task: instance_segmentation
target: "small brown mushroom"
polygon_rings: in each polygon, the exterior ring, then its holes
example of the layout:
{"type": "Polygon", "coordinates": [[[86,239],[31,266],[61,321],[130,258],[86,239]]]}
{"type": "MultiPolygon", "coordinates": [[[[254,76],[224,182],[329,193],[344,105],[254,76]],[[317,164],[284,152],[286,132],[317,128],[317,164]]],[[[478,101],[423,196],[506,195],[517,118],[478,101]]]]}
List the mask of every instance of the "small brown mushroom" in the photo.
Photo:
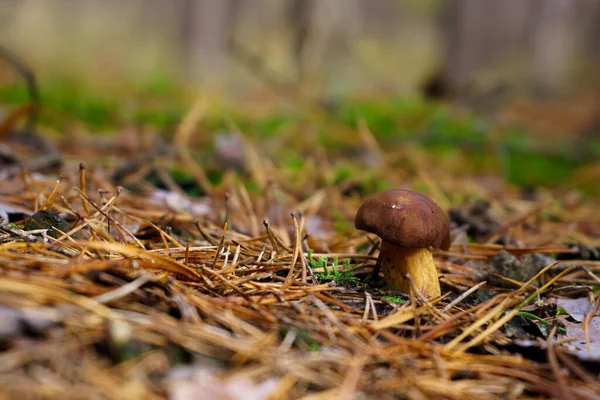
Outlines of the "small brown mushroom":
{"type": "Polygon", "coordinates": [[[409,275],[418,289],[430,297],[435,297],[441,294],[436,268],[430,248],[448,250],[450,246],[449,223],[445,214],[441,208],[425,195],[405,189],[391,189],[370,195],[363,203],[356,214],[355,221],[356,228],[378,235],[382,240],[381,251],[377,266],[382,268],[386,284],[394,289],[409,293],[410,284],[405,275],[409,275]]]}

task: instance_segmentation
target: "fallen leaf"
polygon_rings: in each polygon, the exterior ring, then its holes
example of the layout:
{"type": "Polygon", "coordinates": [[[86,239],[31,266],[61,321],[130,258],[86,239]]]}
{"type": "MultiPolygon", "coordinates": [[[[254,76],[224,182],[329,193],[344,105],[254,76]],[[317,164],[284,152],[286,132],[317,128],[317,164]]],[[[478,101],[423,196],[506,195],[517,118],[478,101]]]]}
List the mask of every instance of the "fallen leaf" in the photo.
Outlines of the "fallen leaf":
{"type": "Polygon", "coordinates": [[[600,317],[596,316],[591,319],[588,327],[589,331],[589,337],[590,341],[589,346],[587,345],[585,332],[580,323],[574,323],[570,322],[565,319],[562,321],[568,331],[564,338],[575,338],[579,340],[575,341],[569,342],[563,345],[570,353],[578,357],[580,360],[600,362],[600,317]]]}
{"type": "Polygon", "coordinates": [[[576,299],[569,299],[557,298],[550,300],[555,303],[557,307],[563,308],[572,318],[579,322],[583,321],[591,306],[591,305],[588,299],[584,297],[576,299]]]}

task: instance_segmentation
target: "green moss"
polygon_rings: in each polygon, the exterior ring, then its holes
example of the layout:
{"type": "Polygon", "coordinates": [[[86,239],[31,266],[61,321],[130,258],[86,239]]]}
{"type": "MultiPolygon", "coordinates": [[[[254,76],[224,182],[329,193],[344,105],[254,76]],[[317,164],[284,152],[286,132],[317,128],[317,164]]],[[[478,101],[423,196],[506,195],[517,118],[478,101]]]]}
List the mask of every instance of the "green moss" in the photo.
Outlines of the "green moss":
{"type": "Polygon", "coordinates": [[[302,171],[305,165],[306,161],[305,157],[301,156],[296,150],[290,149],[286,149],[281,152],[281,167],[291,172],[296,173],[302,171]]]}
{"type": "Polygon", "coordinates": [[[562,307],[558,307],[557,311],[556,312],[556,316],[565,315],[569,315],[567,311],[562,307]]]}
{"type": "Polygon", "coordinates": [[[334,167],[333,174],[334,178],[334,182],[336,185],[342,182],[355,176],[355,172],[351,169],[349,165],[343,164],[338,164],[334,167]]]}
{"type": "Polygon", "coordinates": [[[405,303],[407,301],[399,297],[389,296],[383,296],[383,298],[395,304],[396,304],[400,305],[405,303]]]}
{"type": "Polygon", "coordinates": [[[353,232],[355,230],[353,221],[349,221],[340,211],[336,209],[332,209],[331,211],[334,227],[337,232],[341,234],[353,232]]]}
{"type": "Polygon", "coordinates": [[[254,193],[258,194],[262,193],[262,190],[260,186],[254,181],[249,181],[245,183],[245,187],[249,194],[250,193],[254,193]]]}
{"type": "Polygon", "coordinates": [[[536,153],[531,152],[526,149],[513,149],[509,151],[505,174],[505,178],[510,182],[517,185],[549,185],[564,182],[571,176],[576,167],[575,162],[567,157],[562,155],[552,155],[536,153]]]}
{"type": "Polygon", "coordinates": [[[0,87],[0,100],[5,103],[10,104],[21,104],[26,103],[29,99],[29,95],[27,91],[25,86],[20,84],[12,84],[0,87]]]}
{"type": "Polygon", "coordinates": [[[223,180],[223,172],[221,171],[213,170],[209,170],[205,172],[210,183],[216,186],[220,184],[223,180]]]}
{"type": "MultiPolygon", "coordinates": [[[[92,88],[80,79],[62,76],[47,77],[39,80],[39,86],[41,98],[41,109],[40,122],[59,127],[74,120],[83,124],[96,133],[112,130],[122,122],[133,122],[149,124],[161,129],[180,121],[189,106],[186,102],[181,87],[164,75],[156,73],[129,86],[123,85],[127,89],[104,89],[92,88]]],[[[24,85],[19,82],[0,87],[0,102],[12,104],[23,104],[29,100],[29,96],[24,85]]]]}
{"type": "Polygon", "coordinates": [[[286,127],[295,122],[292,117],[288,115],[273,115],[261,120],[256,123],[255,130],[259,136],[268,137],[272,137],[278,135],[286,127]]]}
{"type": "Polygon", "coordinates": [[[193,197],[197,197],[201,196],[205,194],[202,189],[198,184],[196,180],[186,169],[179,166],[174,166],[170,171],[170,175],[174,182],[176,182],[184,191],[187,195],[193,197]]]}
{"type": "Polygon", "coordinates": [[[458,146],[464,150],[479,151],[485,148],[489,143],[489,139],[480,120],[473,115],[459,116],[453,116],[445,109],[440,108],[434,111],[429,119],[428,126],[428,133],[422,137],[421,141],[425,147],[440,150],[448,147],[455,148],[458,146]]]}
{"type": "Polygon", "coordinates": [[[324,272],[320,273],[315,273],[315,277],[321,282],[335,281],[337,285],[354,284],[358,283],[359,279],[353,275],[351,271],[347,271],[350,265],[350,259],[343,260],[344,267],[338,270],[338,261],[336,257],[332,259],[331,267],[328,267],[328,258],[323,256],[316,260],[312,257],[312,250],[309,250],[308,255],[308,263],[312,269],[323,269],[324,272]]]}
{"type": "Polygon", "coordinates": [[[587,143],[588,149],[592,155],[599,156],[600,156],[600,140],[589,140],[587,143]]]}

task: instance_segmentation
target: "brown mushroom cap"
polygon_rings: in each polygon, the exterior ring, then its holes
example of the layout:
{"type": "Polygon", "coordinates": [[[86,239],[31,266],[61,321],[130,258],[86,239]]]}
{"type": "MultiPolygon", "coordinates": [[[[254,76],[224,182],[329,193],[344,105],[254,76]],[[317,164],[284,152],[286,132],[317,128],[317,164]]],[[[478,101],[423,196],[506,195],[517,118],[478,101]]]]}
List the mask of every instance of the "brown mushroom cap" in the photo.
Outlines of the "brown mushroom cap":
{"type": "Polygon", "coordinates": [[[448,219],[443,210],[428,197],[422,194],[406,189],[389,189],[367,197],[357,212],[355,219],[355,228],[377,234],[381,239],[403,248],[425,248],[432,247],[438,249],[448,250],[450,246],[449,225],[448,219]]]}

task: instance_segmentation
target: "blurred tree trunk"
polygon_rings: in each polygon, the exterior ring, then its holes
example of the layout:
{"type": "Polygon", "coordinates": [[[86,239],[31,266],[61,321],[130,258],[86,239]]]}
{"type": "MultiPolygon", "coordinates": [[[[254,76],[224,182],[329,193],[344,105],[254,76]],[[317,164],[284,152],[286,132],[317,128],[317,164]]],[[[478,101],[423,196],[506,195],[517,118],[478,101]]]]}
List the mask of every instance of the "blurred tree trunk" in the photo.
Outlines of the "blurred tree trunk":
{"type": "Polygon", "coordinates": [[[310,33],[311,17],[311,11],[314,6],[314,0],[290,0],[288,7],[288,19],[292,33],[292,61],[294,65],[295,73],[295,77],[298,82],[303,82],[304,66],[304,58],[303,56],[309,33],[310,33]]]}
{"type": "Polygon", "coordinates": [[[311,25],[303,60],[306,74],[310,76],[312,85],[323,88],[330,86],[335,91],[339,91],[336,87],[343,87],[342,82],[348,82],[349,72],[357,61],[352,53],[355,42],[362,29],[363,17],[361,13],[361,4],[364,0],[323,0],[314,2],[311,12],[311,25]]]}
{"type": "Polygon", "coordinates": [[[565,0],[450,0],[445,3],[443,31],[445,53],[441,72],[453,92],[459,94],[483,92],[502,85],[511,89],[521,88],[540,94],[554,94],[569,85],[586,60],[590,60],[589,50],[592,46],[583,47],[577,44],[590,42],[590,36],[598,34],[600,0],[569,1],[565,0]]]}
{"type": "Polygon", "coordinates": [[[226,70],[228,66],[228,45],[230,34],[232,30],[233,13],[238,3],[234,0],[181,0],[181,43],[183,54],[183,65],[187,67],[187,76],[196,82],[201,81],[208,84],[219,83],[218,81],[227,77],[226,70]]]}

